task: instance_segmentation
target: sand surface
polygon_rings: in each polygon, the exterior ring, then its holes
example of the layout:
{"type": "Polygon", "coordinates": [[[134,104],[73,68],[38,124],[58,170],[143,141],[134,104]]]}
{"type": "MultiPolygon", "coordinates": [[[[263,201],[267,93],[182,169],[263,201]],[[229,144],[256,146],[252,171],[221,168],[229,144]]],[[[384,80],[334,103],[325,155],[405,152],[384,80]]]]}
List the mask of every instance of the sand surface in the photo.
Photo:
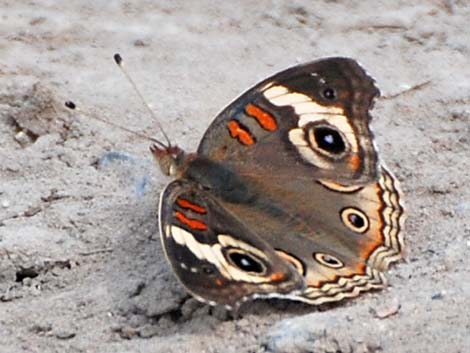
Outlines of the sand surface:
{"type": "Polygon", "coordinates": [[[1,1],[0,13],[0,352],[288,352],[470,352],[470,74],[470,8],[467,0],[379,1],[155,1],[1,1]],[[111,59],[115,51],[123,54],[128,68],[173,141],[192,151],[217,112],[241,92],[265,77],[288,66],[326,56],[338,55],[354,57],[375,77],[384,97],[375,104],[373,126],[381,155],[402,183],[408,211],[406,259],[389,271],[390,288],[339,304],[320,308],[280,301],[255,301],[243,307],[238,319],[190,299],[176,280],[164,258],[157,233],[157,197],[168,180],[161,175],[151,159],[147,140],[65,110],[62,102],[71,99],[89,113],[155,137],[159,131],[111,59]]]}

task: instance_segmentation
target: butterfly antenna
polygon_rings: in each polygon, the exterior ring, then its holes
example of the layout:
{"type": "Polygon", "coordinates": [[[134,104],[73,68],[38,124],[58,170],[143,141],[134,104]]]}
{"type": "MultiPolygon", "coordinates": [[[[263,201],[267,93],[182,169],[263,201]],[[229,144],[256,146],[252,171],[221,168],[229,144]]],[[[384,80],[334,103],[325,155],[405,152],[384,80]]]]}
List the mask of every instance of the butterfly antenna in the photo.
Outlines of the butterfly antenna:
{"type": "Polygon", "coordinates": [[[164,149],[166,149],[170,146],[166,146],[165,144],[158,140],[142,133],[137,132],[120,125],[107,120],[98,116],[92,114],[88,112],[83,111],[77,107],[75,103],[71,101],[65,101],[65,105],[68,109],[73,110],[87,117],[104,123],[125,131],[131,134],[151,141],[155,143],[164,149]]]}
{"type": "Polygon", "coordinates": [[[127,71],[124,66],[123,60],[120,54],[116,53],[114,56],[114,60],[132,86],[137,95],[157,125],[159,129],[167,143],[167,148],[171,147],[171,143],[169,138],[165,132],[160,122],[140,92],[135,82],[132,78],[127,71]]]}
{"type": "Polygon", "coordinates": [[[392,99],[393,99],[402,95],[404,95],[421,89],[432,83],[432,80],[429,80],[422,82],[406,88],[396,93],[379,97],[385,100],[392,99]]]}

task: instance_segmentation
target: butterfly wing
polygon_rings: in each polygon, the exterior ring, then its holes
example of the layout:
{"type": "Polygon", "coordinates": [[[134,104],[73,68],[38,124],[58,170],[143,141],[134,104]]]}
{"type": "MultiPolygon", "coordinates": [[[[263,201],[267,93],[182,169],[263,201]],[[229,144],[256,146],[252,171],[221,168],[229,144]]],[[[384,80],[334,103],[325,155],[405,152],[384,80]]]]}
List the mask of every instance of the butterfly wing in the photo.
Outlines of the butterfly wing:
{"type": "Polygon", "coordinates": [[[402,257],[403,241],[402,229],[405,221],[405,215],[398,183],[386,168],[382,167],[378,181],[360,188],[341,188],[332,189],[338,194],[340,200],[336,205],[337,212],[333,214],[340,220],[340,226],[331,230],[332,243],[328,242],[328,246],[312,252],[311,257],[312,261],[307,264],[309,275],[305,276],[307,288],[298,299],[313,304],[319,304],[357,296],[362,292],[385,287],[387,283],[384,273],[388,268],[390,264],[397,261],[402,257]]]}
{"type": "Polygon", "coordinates": [[[340,186],[336,184],[324,184],[313,182],[309,185],[305,180],[300,178],[301,184],[296,185],[296,178],[291,176],[291,182],[284,181],[273,184],[259,184],[259,192],[256,197],[247,202],[236,203],[224,201],[223,205],[239,218],[244,220],[246,226],[258,234],[275,249],[278,255],[294,265],[305,280],[306,290],[295,298],[312,304],[320,304],[356,296],[361,292],[384,287],[386,283],[384,272],[391,263],[400,259],[403,245],[402,232],[404,213],[399,188],[395,179],[386,169],[382,167],[379,180],[364,186],[340,186]]]}
{"type": "Polygon", "coordinates": [[[270,246],[240,222],[209,195],[190,182],[177,180],[168,185],[162,193],[160,207],[160,227],[162,243],[167,257],[180,281],[189,292],[198,299],[213,304],[223,304],[232,307],[244,300],[255,297],[288,295],[304,288],[303,279],[291,265],[276,254],[270,246]]]}
{"type": "Polygon", "coordinates": [[[385,283],[383,272],[390,263],[400,258],[402,243],[401,229],[404,217],[400,191],[393,175],[379,165],[369,125],[369,111],[373,98],[379,94],[373,81],[354,60],[342,58],[330,58],[295,67],[265,80],[244,94],[226,108],[209,127],[198,149],[198,162],[187,171],[196,181],[209,187],[220,203],[273,248],[278,255],[295,266],[306,282],[307,288],[297,299],[316,304],[354,296],[365,290],[384,287],[385,283]],[[208,169],[229,171],[223,182],[209,177],[208,169]],[[197,164],[204,159],[211,161],[214,167],[198,169],[197,164]]]}
{"type": "Polygon", "coordinates": [[[355,184],[364,184],[377,178],[377,156],[373,143],[373,136],[369,127],[370,116],[369,112],[374,98],[380,94],[372,79],[354,60],[346,58],[327,58],[291,68],[268,78],[243,94],[220,113],[207,130],[198,149],[199,155],[231,165],[243,166],[246,170],[252,170],[269,159],[271,169],[276,170],[283,167],[286,158],[296,162],[288,165],[294,175],[300,173],[321,179],[334,181],[348,185],[355,184]]]}

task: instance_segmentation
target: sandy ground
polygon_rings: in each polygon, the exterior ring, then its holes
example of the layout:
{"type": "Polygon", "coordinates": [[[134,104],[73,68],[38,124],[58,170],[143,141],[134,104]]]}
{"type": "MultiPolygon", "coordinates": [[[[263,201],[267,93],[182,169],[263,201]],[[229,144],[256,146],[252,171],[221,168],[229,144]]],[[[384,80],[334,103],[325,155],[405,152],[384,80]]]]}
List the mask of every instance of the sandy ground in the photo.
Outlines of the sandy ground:
{"type": "Polygon", "coordinates": [[[470,7],[467,0],[455,1],[254,1],[227,2],[197,1],[1,1],[0,11],[0,352],[437,352],[470,352],[470,139],[470,7]],[[119,51],[172,140],[192,151],[216,113],[240,92],[270,74],[297,63],[331,55],[354,56],[375,77],[384,97],[375,103],[373,125],[383,158],[401,181],[408,208],[406,260],[389,272],[390,288],[339,304],[320,308],[280,301],[257,301],[244,306],[236,320],[222,310],[210,308],[190,299],[175,279],[164,258],[156,228],[156,211],[159,192],[167,181],[152,163],[147,141],[104,124],[68,113],[62,103],[69,98],[91,113],[152,136],[159,132],[111,59],[119,51]],[[428,83],[411,91],[406,89],[424,83],[428,83]]]}

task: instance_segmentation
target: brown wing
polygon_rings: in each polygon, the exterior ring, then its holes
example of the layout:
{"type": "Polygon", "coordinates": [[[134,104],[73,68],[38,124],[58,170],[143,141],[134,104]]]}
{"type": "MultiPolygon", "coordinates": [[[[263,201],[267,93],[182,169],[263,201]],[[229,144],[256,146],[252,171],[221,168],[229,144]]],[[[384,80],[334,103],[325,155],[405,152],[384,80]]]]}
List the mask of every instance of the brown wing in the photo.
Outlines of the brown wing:
{"type": "Polygon", "coordinates": [[[291,68],[266,79],[239,97],[218,115],[206,132],[198,149],[198,154],[216,161],[220,161],[243,171],[266,164],[273,170],[286,169],[296,174],[311,175],[313,179],[333,180],[347,185],[356,184],[364,184],[377,178],[377,156],[373,143],[373,136],[369,127],[370,116],[369,111],[375,98],[379,93],[372,78],[352,59],[344,58],[328,58],[291,68]]]}
{"type": "MultiPolygon", "coordinates": [[[[257,197],[244,203],[223,202],[224,206],[243,220],[245,225],[258,234],[274,248],[280,256],[293,264],[304,277],[307,288],[297,299],[313,304],[318,304],[356,296],[363,291],[384,287],[386,283],[383,273],[391,263],[400,259],[402,250],[402,227],[405,218],[398,183],[384,167],[378,181],[365,186],[354,186],[348,187],[331,183],[317,183],[302,187],[297,186],[295,180],[289,180],[272,178],[277,182],[271,187],[259,185],[257,197]]],[[[256,185],[254,179],[249,184],[256,185]]]]}
{"type": "Polygon", "coordinates": [[[175,180],[162,192],[160,210],[160,225],[161,239],[167,257],[177,277],[186,289],[199,300],[214,304],[223,304],[232,307],[249,298],[277,295],[282,296],[304,289],[303,279],[290,264],[277,255],[273,249],[252,231],[248,229],[206,193],[200,190],[193,184],[180,180],[175,180]]]}
{"type": "Polygon", "coordinates": [[[297,299],[316,304],[354,296],[365,290],[382,287],[385,283],[383,273],[389,263],[399,258],[401,251],[401,225],[404,219],[397,182],[388,171],[378,166],[377,155],[369,125],[369,111],[373,99],[378,93],[373,81],[354,60],[341,58],[330,58],[290,69],[262,82],[236,100],[217,117],[206,133],[198,149],[198,158],[188,171],[189,176],[209,189],[227,209],[277,251],[279,256],[292,263],[304,277],[308,287],[297,299]],[[210,168],[197,165],[211,164],[210,168]]]}

